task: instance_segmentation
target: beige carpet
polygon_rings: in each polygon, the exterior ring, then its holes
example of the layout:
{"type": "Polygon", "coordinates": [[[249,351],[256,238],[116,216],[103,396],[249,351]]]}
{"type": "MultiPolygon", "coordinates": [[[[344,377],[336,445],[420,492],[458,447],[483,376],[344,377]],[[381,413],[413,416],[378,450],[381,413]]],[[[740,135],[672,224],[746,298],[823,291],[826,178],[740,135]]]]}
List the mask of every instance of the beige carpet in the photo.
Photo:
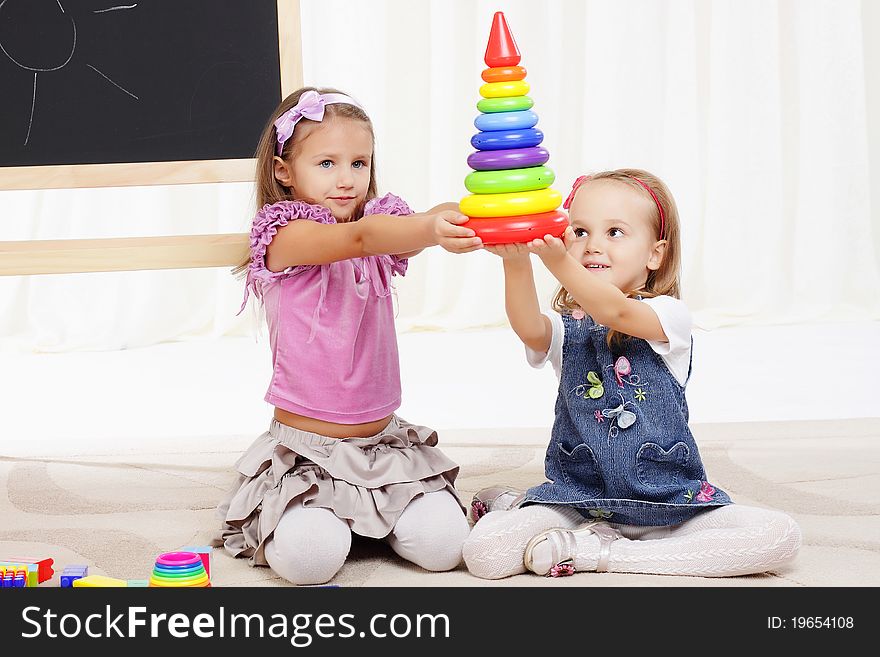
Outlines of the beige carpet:
{"type": "MultiPolygon", "coordinates": [[[[345,586],[880,586],[880,418],[839,421],[701,425],[693,427],[710,477],[740,503],[773,507],[793,515],[803,528],[804,544],[796,563],[774,573],[721,580],[683,577],[609,574],[584,574],[557,580],[524,575],[490,583],[470,576],[463,566],[450,573],[428,573],[400,559],[381,541],[355,540],[350,558],[332,583],[345,586]]],[[[146,579],[157,554],[187,545],[206,543],[215,524],[214,507],[232,479],[231,464],[255,436],[160,440],[149,447],[99,454],[25,457],[0,456],[0,559],[25,555],[54,558],[56,571],[73,562],[89,564],[91,573],[126,579],[146,579]]],[[[471,446],[458,443],[445,449],[462,466],[458,485],[464,499],[481,487],[501,482],[523,487],[542,481],[543,446],[480,446],[480,430],[471,432],[471,446]]],[[[254,568],[215,549],[212,578],[215,586],[288,586],[267,568],[254,568]]],[[[58,576],[42,586],[58,586],[58,576]]]]}

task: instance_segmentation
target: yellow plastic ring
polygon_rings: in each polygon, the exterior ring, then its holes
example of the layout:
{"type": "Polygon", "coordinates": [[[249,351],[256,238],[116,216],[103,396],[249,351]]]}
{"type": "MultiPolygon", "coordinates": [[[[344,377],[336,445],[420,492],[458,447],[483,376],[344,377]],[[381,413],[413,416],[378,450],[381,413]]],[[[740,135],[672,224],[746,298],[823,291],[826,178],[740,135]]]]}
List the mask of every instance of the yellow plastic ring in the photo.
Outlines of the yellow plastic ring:
{"type": "Polygon", "coordinates": [[[180,579],[176,581],[166,579],[158,578],[151,576],[149,580],[149,586],[154,587],[167,587],[171,588],[176,587],[201,587],[205,586],[209,583],[209,579],[206,574],[204,574],[197,578],[185,580],[186,579],[180,579]]]}
{"type": "Polygon", "coordinates": [[[482,85],[479,90],[480,95],[485,98],[515,97],[526,95],[530,89],[530,84],[522,79],[517,81],[511,81],[487,83],[482,85]]]}
{"type": "Polygon", "coordinates": [[[514,193],[494,194],[474,194],[464,197],[459,204],[461,213],[470,217],[502,217],[542,213],[554,210],[561,204],[562,198],[559,192],[550,188],[540,190],[514,193]]]}

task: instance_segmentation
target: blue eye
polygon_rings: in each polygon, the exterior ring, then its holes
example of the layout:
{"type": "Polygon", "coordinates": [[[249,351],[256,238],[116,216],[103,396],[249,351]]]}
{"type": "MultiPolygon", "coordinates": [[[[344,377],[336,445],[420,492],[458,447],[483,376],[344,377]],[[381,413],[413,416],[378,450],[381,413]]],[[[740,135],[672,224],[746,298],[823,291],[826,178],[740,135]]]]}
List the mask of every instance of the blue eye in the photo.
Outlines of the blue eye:
{"type": "Polygon", "coordinates": [[[324,160],[319,163],[320,168],[321,167],[327,169],[333,166],[333,162],[330,160],[324,160]]]}
{"type": "Polygon", "coordinates": [[[363,160],[360,160],[353,162],[352,166],[356,169],[361,169],[366,167],[368,165],[363,160]]]}

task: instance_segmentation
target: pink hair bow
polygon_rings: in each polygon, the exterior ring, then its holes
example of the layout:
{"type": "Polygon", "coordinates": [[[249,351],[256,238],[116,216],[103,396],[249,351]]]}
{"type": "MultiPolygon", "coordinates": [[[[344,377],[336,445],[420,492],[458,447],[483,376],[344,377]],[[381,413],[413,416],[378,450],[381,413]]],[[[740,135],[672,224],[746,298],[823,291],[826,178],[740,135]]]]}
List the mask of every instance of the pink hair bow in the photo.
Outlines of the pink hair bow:
{"type": "Polygon", "coordinates": [[[325,105],[337,103],[345,103],[360,107],[360,105],[351,98],[343,94],[334,93],[320,94],[314,90],[308,90],[301,95],[296,105],[285,112],[274,122],[277,136],[277,155],[281,154],[285,143],[291,136],[297,123],[303,118],[319,122],[323,121],[325,105]]]}

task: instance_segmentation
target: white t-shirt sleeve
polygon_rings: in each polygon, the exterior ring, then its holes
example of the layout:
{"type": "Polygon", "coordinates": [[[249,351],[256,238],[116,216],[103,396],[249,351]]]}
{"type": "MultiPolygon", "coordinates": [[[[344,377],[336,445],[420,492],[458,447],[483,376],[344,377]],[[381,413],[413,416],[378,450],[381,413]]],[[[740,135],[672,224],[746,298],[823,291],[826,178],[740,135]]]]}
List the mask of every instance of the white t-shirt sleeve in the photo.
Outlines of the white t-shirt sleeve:
{"type": "Polygon", "coordinates": [[[527,362],[534,368],[541,368],[548,362],[550,362],[558,378],[561,374],[562,349],[564,334],[564,325],[560,314],[554,312],[546,316],[550,319],[551,325],[551,342],[547,353],[534,351],[527,346],[525,346],[527,362]]]}
{"type": "Polygon", "coordinates": [[[663,360],[681,386],[686,382],[690,363],[691,345],[692,317],[686,305],[680,300],[670,296],[659,296],[642,300],[656,312],[668,342],[647,341],[650,346],[663,360]]]}

